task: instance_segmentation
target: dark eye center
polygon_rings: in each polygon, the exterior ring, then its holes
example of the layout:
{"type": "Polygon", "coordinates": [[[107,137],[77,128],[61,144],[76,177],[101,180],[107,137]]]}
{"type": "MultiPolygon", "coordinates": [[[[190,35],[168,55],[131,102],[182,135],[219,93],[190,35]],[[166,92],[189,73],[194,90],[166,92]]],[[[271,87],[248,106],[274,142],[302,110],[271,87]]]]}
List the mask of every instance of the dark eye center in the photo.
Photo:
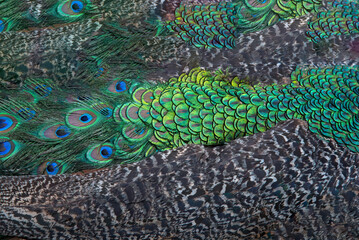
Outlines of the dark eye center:
{"type": "Polygon", "coordinates": [[[103,146],[100,151],[102,157],[105,158],[109,158],[112,154],[113,153],[112,149],[108,146],[103,146]]]}
{"type": "Polygon", "coordinates": [[[64,136],[68,133],[64,130],[66,129],[60,129],[56,131],[57,136],[62,137],[60,136],[64,136]]]}
{"type": "Polygon", "coordinates": [[[79,5],[76,3],[75,2],[72,6],[72,9],[75,10],[75,11],[80,9],[79,5]]]}
{"type": "Polygon", "coordinates": [[[0,152],[5,152],[7,148],[6,149],[7,142],[0,142],[0,152]]]}
{"type": "Polygon", "coordinates": [[[107,156],[109,155],[108,150],[104,149],[101,151],[101,153],[102,155],[107,156]]]}
{"type": "Polygon", "coordinates": [[[7,124],[5,119],[1,119],[0,117],[0,129],[6,128],[8,124],[7,124]]]}
{"type": "Polygon", "coordinates": [[[5,22],[2,20],[0,20],[0,32],[4,31],[5,29],[5,22]]]}
{"type": "Polygon", "coordinates": [[[53,164],[49,164],[46,169],[47,169],[48,172],[53,172],[55,170],[55,166],[54,168],[53,164]]]}
{"type": "Polygon", "coordinates": [[[117,92],[121,92],[126,90],[126,83],[122,81],[120,83],[119,81],[116,85],[116,90],[117,92]]]}
{"type": "Polygon", "coordinates": [[[76,13],[78,13],[82,11],[84,7],[84,3],[81,1],[73,1],[71,4],[71,9],[76,13]]]}
{"type": "Polygon", "coordinates": [[[85,122],[88,121],[89,117],[88,119],[88,116],[84,115],[85,116],[81,116],[80,120],[81,118],[81,121],[85,122]]]}

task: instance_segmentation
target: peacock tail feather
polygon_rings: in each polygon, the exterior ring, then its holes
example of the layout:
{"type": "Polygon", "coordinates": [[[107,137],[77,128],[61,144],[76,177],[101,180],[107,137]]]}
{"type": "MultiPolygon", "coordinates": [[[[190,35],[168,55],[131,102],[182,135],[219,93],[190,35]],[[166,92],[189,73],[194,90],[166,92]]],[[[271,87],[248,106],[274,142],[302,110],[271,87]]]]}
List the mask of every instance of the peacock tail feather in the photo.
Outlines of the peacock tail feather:
{"type": "Polygon", "coordinates": [[[308,13],[317,11],[320,5],[322,4],[320,0],[308,1],[292,1],[270,0],[258,1],[260,0],[241,0],[230,3],[222,2],[215,5],[208,5],[188,6],[182,5],[175,10],[175,20],[166,22],[165,26],[172,32],[175,32],[181,39],[197,47],[222,48],[235,48],[235,39],[242,34],[259,31],[275,24],[282,20],[293,18],[304,15],[308,13]]]}
{"type": "Polygon", "coordinates": [[[340,1],[335,1],[330,4],[330,9],[326,11],[320,11],[316,18],[312,19],[309,23],[309,27],[310,29],[306,34],[310,40],[316,43],[331,36],[339,35],[358,34],[359,32],[359,1],[343,0],[340,1]]]}
{"type": "Polygon", "coordinates": [[[0,52],[0,84],[7,88],[18,88],[28,77],[39,76],[50,78],[64,85],[75,83],[79,85],[84,83],[88,84],[99,83],[99,78],[104,79],[112,78],[112,72],[116,72],[116,77],[120,76],[133,78],[150,71],[149,62],[154,62],[158,63],[168,55],[172,48],[173,41],[155,37],[157,18],[161,18],[157,9],[161,8],[161,1],[142,0],[131,3],[121,0],[92,1],[87,4],[83,3],[82,15],[70,18],[69,22],[45,15],[58,6],[75,6],[79,1],[45,1],[39,0],[35,2],[29,2],[30,6],[25,7],[27,12],[20,15],[29,15],[33,8],[37,8],[39,23],[25,17],[24,21],[27,25],[22,24],[22,28],[2,32],[0,39],[0,44],[3,48],[0,52]],[[97,9],[101,14],[96,13],[90,9],[97,9]],[[7,48],[10,44],[13,48],[7,48]]]}
{"type": "MultiPolygon", "coordinates": [[[[325,50],[326,54],[333,52],[331,56],[326,59],[322,56],[318,57],[311,44],[297,44],[303,41],[300,37],[305,35],[307,18],[285,20],[272,27],[259,32],[249,33],[244,37],[237,39],[237,43],[244,47],[230,51],[219,51],[215,52],[210,49],[188,48],[182,40],[174,36],[156,35],[156,20],[161,18],[160,10],[162,6],[159,1],[142,0],[135,4],[131,4],[125,1],[115,0],[90,2],[102,13],[88,18],[83,17],[68,24],[60,24],[50,25],[44,17],[45,28],[32,28],[20,32],[11,31],[2,33],[0,39],[0,85],[9,88],[18,88],[28,77],[39,76],[53,79],[58,84],[68,85],[75,83],[77,87],[86,84],[96,86],[116,77],[135,78],[139,76],[154,81],[165,81],[173,75],[178,74],[186,69],[202,66],[209,70],[232,66],[237,76],[257,79],[259,75],[262,81],[279,81],[282,77],[287,78],[291,71],[298,65],[318,63],[327,63],[328,59],[339,58],[337,62],[331,62],[332,66],[343,61],[337,52],[335,45],[325,50]],[[287,43],[293,43],[294,47],[283,44],[279,50],[278,46],[283,40],[287,43]],[[127,15],[136,20],[129,22],[127,15]],[[262,41],[270,36],[272,41],[262,41]],[[285,47],[291,48],[285,54],[285,47]],[[215,62],[211,56],[216,56],[215,62]],[[208,62],[208,56],[213,60],[208,62]],[[15,46],[7,49],[8,45],[15,46]],[[118,3],[122,7],[116,7],[118,3]],[[234,56],[229,59],[228,55],[234,56]]],[[[41,7],[41,13],[52,6],[49,2],[39,0],[41,7]]]]}
{"type": "Polygon", "coordinates": [[[358,44],[349,37],[330,37],[357,33],[358,1],[291,0],[287,1],[216,0],[0,0],[0,235],[45,239],[87,239],[110,238],[153,239],[171,237],[182,239],[292,238],[297,239],[308,238],[357,239],[358,196],[357,172],[359,145],[359,75],[358,56],[352,56],[358,44]],[[321,9],[318,17],[310,21],[310,13],[318,12],[318,5],[328,5],[328,9],[321,9]],[[98,171],[93,171],[116,164],[124,165],[98,171]],[[51,175],[47,176],[20,176],[16,175],[51,175]],[[307,35],[309,21],[312,28],[307,35]]]}
{"type": "MultiPolygon", "coordinates": [[[[157,152],[191,143],[209,145],[223,144],[237,138],[265,131],[282,121],[294,118],[302,119],[308,122],[310,130],[326,138],[332,138],[357,153],[355,142],[355,90],[357,67],[347,67],[299,68],[292,76],[292,83],[285,85],[252,85],[219,71],[214,73],[196,68],[162,84],[145,83],[140,79],[151,70],[150,62],[160,62],[164,59],[170,60],[172,52],[167,51],[173,42],[166,37],[156,36],[154,14],[140,15],[138,24],[108,21],[89,17],[85,13],[68,24],[62,24],[49,28],[38,28],[21,32],[11,31],[2,33],[0,42],[22,47],[0,52],[1,69],[0,76],[10,90],[16,84],[22,85],[22,94],[18,96],[18,90],[1,91],[3,98],[0,103],[1,136],[0,173],[5,175],[20,174],[54,174],[79,171],[91,168],[99,168],[113,164],[138,161],[157,152]],[[333,86],[332,95],[327,95],[323,86],[333,86]],[[333,94],[340,100],[333,103],[329,99],[333,94]],[[349,109],[347,114],[342,113],[342,108],[349,109]],[[322,108],[327,110],[322,118],[322,108]],[[65,42],[60,47],[56,42],[65,42]],[[343,89],[352,94],[347,96],[343,89]],[[70,33],[64,37],[63,32],[70,33]],[[66,86],[68,80],[72,85],[66,86]],[[335,90],[339,85],[342,89],[335,90]]],[[[316,10],[318,4],[305,6],[300,1],[290,14],[274,15],[284,19],[316,10]]],[[[40,15],[54,14],[54,6],[68,8],[78,1],[54,1],[43,7],[40,15]]],[[[240,19],[249,32],[260,30],[268,19],[263,17],[257,22],[240,19]]],[[[214,6],[219,11],[219,6],[236,6],[240,3],[220,3],[216,5],[201,6],[202,11],[215,13],[214,6]]],[[[105,12],[112,20],[119,17],[119,13],[110,9],[105,12]]],[[[38,26],[50,26],[52,17],[47,17],[38,26]]],[[[102,8],[94,0],[92,8],[102,8]]],[[[280,11],[271,3],[271,11],[280,11]]],[[[147,13],[152,11],[145,7],[147,13]]]]}
{"type": "Polygon", "coordinates": [[[35,1],[26,1],[21,4],[14,0],[7,0],[5,1],[0,1],[0,32],[17,31],[26,30],[34,28],[42,28],[62,24],[66,24],[92,18],[99,15],[99,12],[95,4],[90,0],[57,0],[35,1]]]}
{"type": "Polygon", "coordinates": [[[298,68],[292,75],[292,82],[285,85],[250,85],[236,77],[231,79],[226,73],[219,71],[213,73],[197,68],[170,80],[165,84],[152,85],[138,80],[124,79],[114,79],[106,89],[81,92],[64,91],[49,80],[45,79],[28,79],[23,89],[23,96],[13,99],[9,97],[0,103],[0,123],[1,139],[0,148],[0,174],[54,174],[108,166],[115,163],[124,163],[137,161],[152,155],[156,152],[179,147],[186,144],[219,145],[237,138],[263,132],[288,119],[302,119],[307,121],[311,131],[325,138],[330,138],[354,152],[359,152],[357,131],[359,126],[358,111],[359,67],[335,66],[322,68],[298,68]]]}

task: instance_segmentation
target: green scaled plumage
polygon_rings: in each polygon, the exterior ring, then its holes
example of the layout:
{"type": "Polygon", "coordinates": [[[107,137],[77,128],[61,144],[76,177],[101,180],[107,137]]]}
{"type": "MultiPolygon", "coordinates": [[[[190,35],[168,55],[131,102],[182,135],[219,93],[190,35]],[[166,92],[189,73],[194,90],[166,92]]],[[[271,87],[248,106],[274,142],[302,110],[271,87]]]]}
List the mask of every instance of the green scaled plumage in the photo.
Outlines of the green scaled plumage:
{"type": "Polygon", "coordinates": [[[235,38],[244,33],[259,31],[275,24],[280,21],[304,15],[310,12],[316,11],[321,4],[320,0],[301,1],[293,0],[288,1],[276,0],[241,0],[230,3],[222,2],[216,5],[202,6],[186,6],[182,5],[176,9],[175,15],[175,19],[166,23],[166,27],[171,31],[174,32],[185,41],[197,47],[233,48],[235,45],[235,38]]]}
{"type": "Polygon", "coordinates": [[[220,71],[213,74],[197,68],[172,79],[168,83],[152,86],[137,80],[115,79],[108,83],[108,87],[97,91],[93,89],[92,94],[66,93],[54,84],[43,79],[29,79],[25,82],[24,93],[15,100],[10,98],[0,101],[0,174],[56,174],[66,172],[74,172],[86,169],[103,167],[111,164],[138,161],[157,152],[191,143],[209,145],[215,145],[227,142],[237,138],[265,131],[282,121],[295,118],[306,120],[311,131],[327,138],[334,138],[338,144],[348,147],[352,152],[359,152],[359,121],[358,117],[359,95],[359,67],[336,66],[321,68],[298,68],[292,75],[292,82],[285,85],[251,86],[220,71]]]}
{"type": "Polygon", "coordinates": [[[320,42],[322,40],[331,36],[347,34],[359,33],[359,1],[342,0],[338,0],[330,3],[330,9],[326,11],[322,11],[318,13],[317,17],[309,22],[309,26],[310,30],[306,34],[310,40],[316,43],[320,42]]]}

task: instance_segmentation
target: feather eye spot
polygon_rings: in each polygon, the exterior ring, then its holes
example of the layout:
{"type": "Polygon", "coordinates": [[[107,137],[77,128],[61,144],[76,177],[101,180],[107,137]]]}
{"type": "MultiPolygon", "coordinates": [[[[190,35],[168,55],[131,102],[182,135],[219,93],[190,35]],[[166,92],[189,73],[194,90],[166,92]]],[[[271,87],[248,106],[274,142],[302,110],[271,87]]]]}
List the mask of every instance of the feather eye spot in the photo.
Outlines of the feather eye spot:
{"type": "Polygon", "coordinates": [[[86,113],[84,114],[82,114],[79,119],[80,119],[81,122],[86,123],[90,122],[92,120],[92,116],[90,114],[86,113]]]}
{"type": "Polygon", "coordinates": [[[98,116],[94,111],[88,110],[82,109],[84,110],[78,109],[80,110],[75,110],[70,112],[67,116],[66,118],[66,122],[69,127],[80,128],[84,129],[85,128],[92,126],[98,122],[99,121],[99,117],[98,116]]]}
{"type": "Polygon", "coordinates": [[[18,122],[17,121],[13,116],[6,114],[0,114],[0,133],[7,133],[14,129],[17,125],[18,122]]]}
{"type": "Polygon", "coordinates": [[[73,1],[71,4],[71,9],[76,13],[78,13],[82,11],[84,7],[84,6],[83,2],[79,1],[73,1]]]}
{"type": "Polygon", "coordinates": [[[61,16],[71,17],[76,18],[82,16],[84,13],[85,8],[87,8],[87,5],[88,1],[80,0],[66,0],[58,5],[57,9],[57,13],[61,16]]]}
{"type": "Polygon", "coordinates": [[[122,92],[126,90],[126,83],[123,81],[119,81],[116,85],[116,91],[118,92],[122,92]]]}
{"type": "Polygon", "coordinates": [[[100,151],[101,155],[103,158],[107,158],[111,157],[111,156],[113,152],[112,148],[108,146],[103,146],[100,151]]]}
{"type": "Polygon", "coordinates": [[[63,125],[61,126],[60,126],[57,128],[55,133],[58,138],[64,138],[68,137],[71,133],[70,129],[67,127],[63,125]]]}
{"type": "Polygon", "coordinates": [[[34,170],[33,174],[40,175],[48,175],[52,176],[64,173],[65,172],[67,168],[67,164],[65,164],[61,161],[54,160],[52,161],[46,161],[42,163],[34,170]]]}
{"type": "Polygon", "coordinates": [[[50,163],[47,163],[46,169],[46,173],[49,175],[56,175],[59,171],[59,165],[57,163],[53,162],[48,162],[50,163]]]}
{"type": "Polygon", "coordinates": [[[123,80],[117,80],[113,81],[107,89],[111,92],[116,94],[124,92],[129,89],[129,83],[127,81],[123,80]]]}
{"type": "Polygon", "coordinates": [[[104,143],[106,144],[102,144],[96,145],[87,151],[86,157],[89,162],[100,164],[106,164],[112,161],[114,156],[114,147],[113,145],[109,143],[104,143]]]}
{"type": "Polygon", "coordinates": [[[5,29],[5,22],[4,21],[0,19],[0,32],[3,32],[5,29]]]}
{"type": "Polygon", "coordinates": [[[6,142],[0,142],[0,157],[7,155],[11,150],[11,143],[8,141],[4,141],[6,142]]]}
{"type": "Polygon", "coordinates": [[[8,129],[8,125],[11,125],[11,119],[3,118],[5,117],[0,117],[0,131],[4,131],[4,130],[8,129]]]}
{"type": "Polygon", "coordinates": [[[18,143],[14,141],[7,138],[1,138],[0,141],[0,160],[5,160],[9,158],[11,156],[17,152],[18,148],[18,143]]]}
{"type": "Polygon", "coordinates": [[[60,124],[56,124],[49,127],[46,127],[42,129],[39,133],[40,137],[51,140],[57,140],[64,139],[70,136],[71,134],[71,130],[65,125],[61,123],[60,124]]]}

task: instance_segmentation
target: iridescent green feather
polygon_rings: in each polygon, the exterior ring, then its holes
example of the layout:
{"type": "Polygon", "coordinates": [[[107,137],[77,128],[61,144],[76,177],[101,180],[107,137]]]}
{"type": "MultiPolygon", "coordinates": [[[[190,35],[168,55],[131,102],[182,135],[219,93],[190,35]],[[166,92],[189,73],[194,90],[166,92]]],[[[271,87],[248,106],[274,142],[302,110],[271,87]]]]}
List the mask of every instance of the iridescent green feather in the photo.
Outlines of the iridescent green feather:
{"type": "Polygon", "coordinates": [[[333,1],[335,2],[330,3],[330,9],[325,11],[320,11],[316,18],[312,19],[308,24],[310,30],[306,32],[306,34],[310,40],[316,43],[331,36],[342,35],[354,34],[359,34],[359,2],[355,1],[345,0],[333,1]]]}
{"type": "Polygon", "coordinates": [[[168,21],[165,25],[171,32],[175,32],[181,39],[197,47],[231,48],[235,48],[235,38],[242,34],[252,32],[259,31],[275,24],[280,21],[304,15],[308,13],[317,11],[321,4],[321,0],[305,1],[299,1],[293,0],[289,1],[275,0],[240,0],[232,3],[222,2],[216,5],[190,6],[182,5],[176,9],[174,20],[168,21]]]}
{"type": "Polygon", "coordinates": [[[92,94],[81,95],[75,92],[65,92],[53,83],[51,91],[44,85],[44,79],[29,79],[25,85],[23,94],[18,94],[18,100],[5,99],[0,102],[0,174],[36,174],[40,173],[51,174],[79,171],[83,169],[98,168],[113,164],[137,161],[163,150],[175,148],[187,144],[217,145],[242,137],[265,131],[280,122],[288,119],[299,118],[308,122],[309,130],[325,138],[333,138],[340,146],[345,146],[353,152],[359,152],[359,82],[359,67],[335,66],[322,68],[298,68],[292,75],[292,82],[284,85],[253,86],[241,81],[236,77],[232,78],[220,71],[213,73],[197,68],[170,80],[167,84],[152,85],[135,81],[116,79],[109,83],[109,88],[106,92],[93,90],[92,94]]]}

